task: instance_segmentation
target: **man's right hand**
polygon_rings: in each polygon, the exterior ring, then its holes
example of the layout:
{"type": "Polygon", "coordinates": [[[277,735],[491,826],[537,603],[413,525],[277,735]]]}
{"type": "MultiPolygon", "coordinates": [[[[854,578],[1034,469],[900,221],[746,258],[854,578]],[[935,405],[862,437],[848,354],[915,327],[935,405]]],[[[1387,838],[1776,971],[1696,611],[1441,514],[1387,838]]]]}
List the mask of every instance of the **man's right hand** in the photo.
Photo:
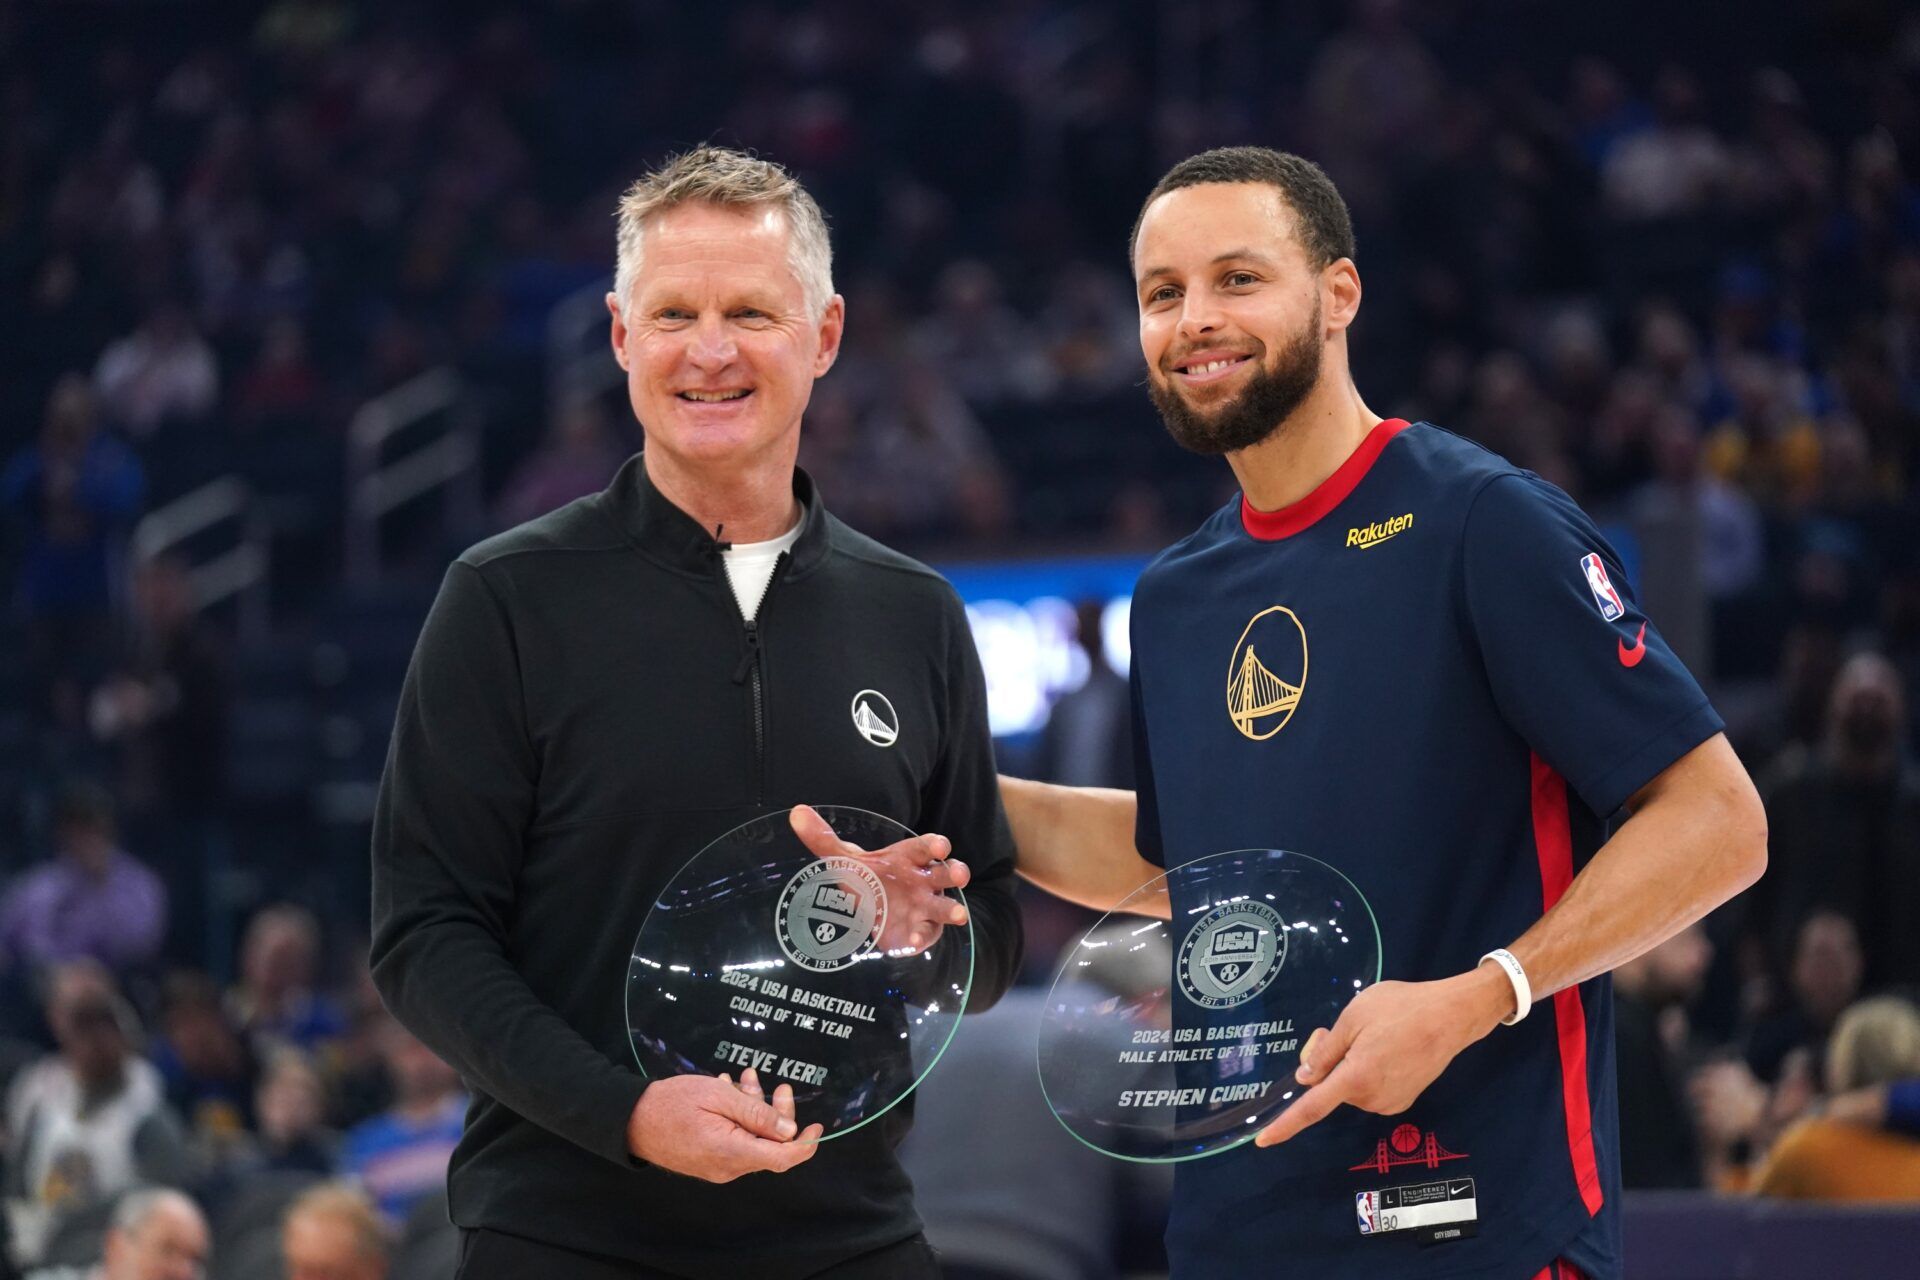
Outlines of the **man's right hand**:
{"type": "Polygon", "coordinates": [[[783,1172],[813,1157],[823,1130],[817,1123],[800,1133],[792,1116],[791,1094],[783,1084],[771,1104],[763,1099],[757,1080],[736,1085],[728,1076],[683,1075],[652,1082],[643,1093],[628,1122],[628,1148],[637,1158],[662,1168],[715,1183],[726,1183],[751,1172],[783,1172]]]}

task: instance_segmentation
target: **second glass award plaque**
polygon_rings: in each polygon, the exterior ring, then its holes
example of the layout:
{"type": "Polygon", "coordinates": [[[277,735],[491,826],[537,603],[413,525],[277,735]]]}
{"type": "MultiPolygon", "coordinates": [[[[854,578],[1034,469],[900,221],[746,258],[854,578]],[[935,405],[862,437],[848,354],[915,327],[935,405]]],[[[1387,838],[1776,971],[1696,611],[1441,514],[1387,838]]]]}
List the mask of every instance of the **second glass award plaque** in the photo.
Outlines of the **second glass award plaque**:
{"type": "MultiPolygon", "coordinates": [[[[826,1141],[876,1118],[912,1091],[939,1057],[957,1026],[973,977],[971,926],[947,926],[929,947],[914,927],[929,894],[921,872],[884,858],[841,854],[817,857],[793,832],[783,810],[736,827],[696,854],[659,894],[636,939],[627,975],[627,1018],[636,1059],[646,1076],[756,1072],[764,1089],[791,1084],[799,1126],[821,1123],[826,1141]]],[[[841,839],[872,852],[915,834],[882,815],[850,807],[818,806],[817,811],[841,839]]],[[[964,903],[958,888],[944,894],[964,903]]]]}
{"type": "Polygon", "coordinates": [[[1057,1118],[1076,1138],[1111,1157],[1148,1162],[1174,1162],[1215,1154],[1247,1142],[1305,1089],[1294,1081],[1301,1050],[1315,1027],[1331,1027],[1353,996],[1380,978],[1379,934],[1369,906],[1353,883],[1327,863],[1281,850],[1251,849],[1221,853],[1176,866],[1137,891],[1066,951],[1044,1011],[1038,1055],[1042,1087],[1057,1118]]]}

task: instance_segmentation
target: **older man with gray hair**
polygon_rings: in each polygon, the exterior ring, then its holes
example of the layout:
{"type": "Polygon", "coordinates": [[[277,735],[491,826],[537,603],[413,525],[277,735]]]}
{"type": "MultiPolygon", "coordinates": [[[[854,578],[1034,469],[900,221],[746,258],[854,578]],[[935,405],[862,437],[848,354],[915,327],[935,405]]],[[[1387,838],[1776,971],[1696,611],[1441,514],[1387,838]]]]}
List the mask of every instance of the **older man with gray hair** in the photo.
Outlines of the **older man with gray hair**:
{"type": "Polygon", "coordinates": [[[99,1265],[84,1269],[51,1269],[32,1272],[28,1280],[201,1280],[211,1256],[211,1238],[208,1224],[198,1205],[184,1193],[166,1188],[146,1188],[126,1193],[115,1206],[99,1265]]]}
{"type": "MultiPolygon", "coordinates": [[[[452,565],[424,629],[403,691],[375,824],[373,974],[394,1014],[465,1077],[475,1099],[450,1170],[451,1216],[463,1230],[460,1277],[936,1277],[894,1149],[910,1118],[905,1105],[825,1145],[782,1083],[768,1101],[761,1080],[690,1075],[647,1081],[633,1069],[622,997],[632,942],[658,892],[692,853],[742,822],[815,799],[860,805],[932,834],[895,848],[925,864],[932,886],[968,885],[974,940],[974,1008],[992,1003],[1017,973],[1021,940],[1011,894],[1013,848],[996,790],[983,679],[962,604],[942,578],[836,521],[795,459],[812,384],[835,363],[845,322],[821,210],[780,166],[724,148],[698,148],[639,180],[621,201],[610,338],[647,445],[604,490],[470,549],[452,565]],[[857,714],[883,700],[891,720],[882,736],[857,714]]],[[[908,910],[923,945],[968,914],[932,891],[908,910]]],[[[812,843],[826,824],[801,807],[792,821],[812,843]]]]}

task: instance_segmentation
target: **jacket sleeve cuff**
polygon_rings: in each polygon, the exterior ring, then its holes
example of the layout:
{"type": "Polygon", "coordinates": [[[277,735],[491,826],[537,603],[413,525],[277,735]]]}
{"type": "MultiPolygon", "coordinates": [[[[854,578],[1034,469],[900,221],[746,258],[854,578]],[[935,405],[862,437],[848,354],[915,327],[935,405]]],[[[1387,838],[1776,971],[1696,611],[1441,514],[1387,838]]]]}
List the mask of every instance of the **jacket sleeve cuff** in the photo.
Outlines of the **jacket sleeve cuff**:
{"type": "Polygon", "coordinates": [[[598,1155],[625,1167],[646,1167],[633,1156],[628,1144],[630,1121],[639,1099],[650,1082],[635,1074],[621,1073],[599,1088],[589,1114],[591,1118],[589,1140],[582,1144],[598,1155]]]}

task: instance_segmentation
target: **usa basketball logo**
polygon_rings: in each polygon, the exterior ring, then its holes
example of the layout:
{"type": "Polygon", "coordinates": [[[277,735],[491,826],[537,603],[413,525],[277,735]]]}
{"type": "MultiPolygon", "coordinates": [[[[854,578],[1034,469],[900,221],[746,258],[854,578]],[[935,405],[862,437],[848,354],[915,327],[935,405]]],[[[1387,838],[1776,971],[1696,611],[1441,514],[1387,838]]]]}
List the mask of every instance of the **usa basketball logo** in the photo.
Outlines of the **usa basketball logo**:
{"type": "Polygon", "coordinates": [[[1610,622],[1621,618],[1627,612],[1623,601],[1611,582],[1601,557],[1596,553],[1589,553],[1580,562],[1581,568],[1603,617],[1610,622]]]}
{"type": "Polygon", "coordinates": [[[1227,679],[1227,704],[1233,726],[1244,736],[1255,741],[1269,739],[1287,725],[1303,696],[1307,677],[1308,655],[1306,632],[1298,616],[1285,606],[1273,606],[1253,616],[1233,649],[1227,679]]]}
{"type": "Polygon", "coordinates": [[[1286,952],[1286,929],[1277,911],[1261,902],[1242,901],[1223,904],[1206,913],[1185,936],[1176,968],[1181,987],[1191,1002],[1209,1009],[1229,1008],[1246,1002],[1264,990],[1283,965],[1286,952]]]}
{"type": "Polygon", "coordinates": [[[886,917],[886,892],[876,873],[854,858],[835,856],[814,861],[793,876],[783,890],[776,911],[776,934],[783,951],[796,965],[817,972],[830,972],[849,966],[874,948],[886,917]]]}

